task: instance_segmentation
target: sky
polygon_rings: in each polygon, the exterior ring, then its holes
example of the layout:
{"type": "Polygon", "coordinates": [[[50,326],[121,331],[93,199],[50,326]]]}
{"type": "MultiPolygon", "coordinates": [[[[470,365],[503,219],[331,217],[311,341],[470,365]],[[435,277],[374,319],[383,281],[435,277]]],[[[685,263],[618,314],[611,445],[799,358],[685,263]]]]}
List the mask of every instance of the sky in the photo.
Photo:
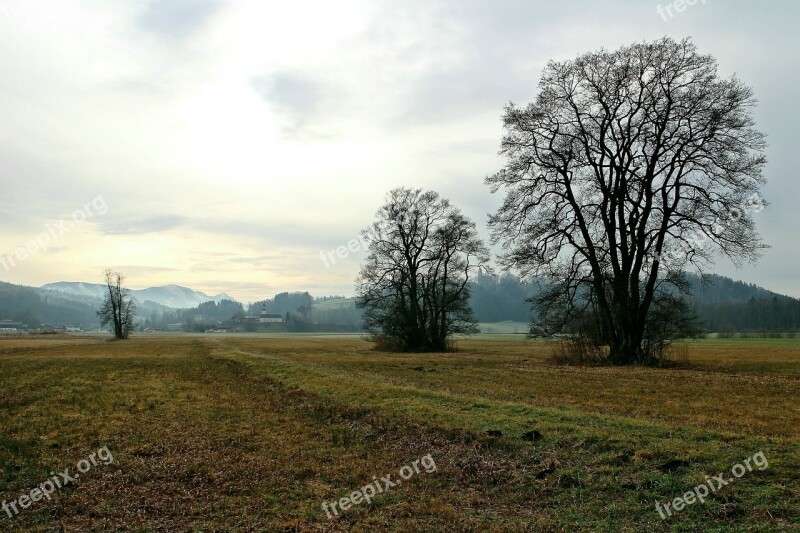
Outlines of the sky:
{"type": "Polygon", "coordinates": [[[738,268],[719,260],[713,271],[800,298],[797,155],[800,1],[699,0],[695,3],[634,1],[291,1],[158,0],[144,1],[1,0],[0,19],[0,281],[35,286],[57,281],[101,282],[105,267],[124,272],[132,289],[175,283],[213,294],[223,291],[246,303],[289,290],[307,290],[316,296],[353,293],[353,281],[366,254],[357,239],[360,230],[369,225],[388,191],[401,185],[436,190],[475,220],[487,240],[486,217],[501,204],[500,193],[492,195],[483,179],[500,169],[501,114],[506,103],[526,104],[535,98],[541,72],[548,60],[567,60],[585,52],[669,36],[692,37],[701,52],[717,57],[721,76],[738,75],[758,97],[757,127],[768,135],[766,209],[756,215],[757,226],[769,248],[759,263],[738,268]],[[337,247],[351,248],[337,256],[337,247]]]}

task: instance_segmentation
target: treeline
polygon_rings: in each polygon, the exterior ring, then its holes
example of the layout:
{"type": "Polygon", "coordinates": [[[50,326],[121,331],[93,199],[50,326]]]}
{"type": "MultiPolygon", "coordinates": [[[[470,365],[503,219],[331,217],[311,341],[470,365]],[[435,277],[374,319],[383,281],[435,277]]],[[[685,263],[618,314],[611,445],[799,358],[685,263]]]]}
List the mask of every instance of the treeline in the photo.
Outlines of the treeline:
{"type": "Polygon", "coordinates": [[[500,276],[486,275],[480,275],[471,285],[469,302],[477,322],[497,322],[506,321],[529,322],[531,315],[530,305],[525,300],[538,291],[538,287],[531,283],[522,283],[515,275],[505,274],[500,276]]]}
{"type": "Polygon", "coordinates": [[[800,300],[770,291],[756,285],[733,280],[727,277],[712,275],[705,279],[698,276],[690,276],[693,308],[704,321],[708,331],[723,333],[744,332],[800,332],[800,300]]]}
{"type": "Polygon", "coordinates": [[[201,303],[197,307],[188,309],[153,311],[143,319],[142,328],[166,329],[179,323],[184,331],[205,331],[208,327],[230,323],[236,316],[244,315],[244,309],[241,303],[228,300],[222,300],[218,303],[212,301],[201,303]]]}
{"type": "MultiPolygon", "coordinates": [[[[258,316],[264,304],[268,313],[281,315],[284,323],[270,326],[271,330],[290,331],[312,331],[357,332],[362,330],[363,312],[355,307],[354,299],[341,296],[313,297],[309,292],[282,292],[272,298],[256,302],[244,308],[240,303],[228,300],[217,303],[210,301],[191,309],[174,310],[148,301],[138,303],[138,327],[157,329],[178,328],[189,331],[199,331],[218,326],[227,327],[242,326],[246,330],[260,331],[261,325],[243,320],[244,315],[258,316]]],[[[775,293],[758,286],[715,275],[701,277],[689,275],[690,304],[703,321],[708,331],[724,333],[743,332],[800,332],[800,300],[775,293]]],[[[0,282],[0,319],[17,321],[34,328],[47,324],[58,326],[66,324],[81,324],[85,329],[97,327],[96,309],[100,303],[90,299],[83,301],[72,295],[0,282]]],[[[524,283],[512,274],[480,275],[471,284],[470,304],[478,322],[489,323],[507,321],[530,322],[532,309],[525,300],[539,291],[536,283],[524,283]]]]}
{"type": "Polygon", "coordinates": [[[337,297],[324,297],[315,299],[311,314],[311,320],[321,327],[326,327],[334,331],[346,331],[355,332],[362,331],[363,319],[363,313],[361,309],[356,308],[354,299],[341,296],[337,297]]]}
{"type": "Polygon", "coordinates": [[[695,303],[696,311],[704,320],[709,331],[724,333],[745,332],[800,332],[800,300],[775,297],[767,299],[758,299],[754,297],[745,302],[709,303],[695,303]]]}
{"type": "Polygon", "coordinates": [[[342,296],[327,296],[315,298],[309,292],[285,292],[276,294],[274,298],[255,302],[248,307],[248,315],[258,315],[264,305],[268,314],[280,314],[283,318],[283,328],[289,332],[357,332],[362,331],[363,314],[360,310],[356,309],[353,300],[342,296]]]}
{"type": "MultiPolygon", "coordinates": [[[[800,300],[772,292],[756,285],[733,280],[724,276],[708,275],[702,278],[694,275],[686,275],[690,288],[690,303],[710,332],[739,332],[800,331],[800,300]]],[[[265,302],[268,312],[282,314],[290,331],[361,331],[363,312],[355,306],[354,299],[336,296],[313,298],[308,292],[300,293],[282,293],[271,300],[252,304],[247,314],[257,314],[265,302]],[[306,313],[298,311],[309,307],[310,311],[306,313]]],[[[531,321],[531,308],[526,299],[538,293],[540,289],[537,283],[524,283],[512,274],[480,275],[471,283],[470,304],[478,322],[489,323],[506,321],[527,322],[531,321]]]]}
{"type": "MultiPolygon", "coordinates": [[[[772,292],[761,287],[717,275],[700,276],[687,274],[690,291],[689,303],[704,323],[707,330],[713,332],[791,332],[800,331],[800,300],[772,292]]],[[[531,309],[525,300],[539,291],[537,283],[523,283],[510,273],[500,276],[480,275],[472,285],[472,295],[470,302],[478,322],[521,321],[530,321],[531,309]]]]}
{"type": "Polygon", "coordinates": [[[223,300],[218,303],[210,301],[190,309],[158,311],[151,313],[144,321],[141,327],[159,330],[167,329],[198,332],[219,328],[250,332],[361,332],[362,314],[354,305],[353,300],[342,297],[330,297],[314,298],[309,292],[282,292],[272,298],[253,302],[245,307],[240,303],[227,300],[223,300]],[[266,324],[258,322],[263,308],[267,314],[281,316],[283,322],[266,324]]]}
{"type": "Polygon", "coordinates": [[[727,277],[712,274],[701,276],[693,274],[687,274],[691,294],[694,301],[710,304],[737,302],[743,302],[752,299],[763,300],[775,298],[787,300],[796,300],[796,299],[767,290],[754,284],[737,281],[727,277]]]}
{"type": "Polygon", "coordinates": [[[262,310],[262,306],[266,306],[267,313],[284,315],[288,314],[308,314],[308,309],[314,304],[314,298],[307,292],[284,292],[275,295],[274,298],[263,300],[250,304],[248,308],[248,314],[253,315],[259,314],[262,310]]]}

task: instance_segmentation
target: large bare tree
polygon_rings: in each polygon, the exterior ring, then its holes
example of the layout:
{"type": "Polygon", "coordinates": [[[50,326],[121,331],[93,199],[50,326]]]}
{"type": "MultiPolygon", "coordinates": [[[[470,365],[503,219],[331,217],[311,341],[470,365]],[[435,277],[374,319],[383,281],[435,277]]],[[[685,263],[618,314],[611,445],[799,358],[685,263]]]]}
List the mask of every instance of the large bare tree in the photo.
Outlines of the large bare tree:
{"type": "MultiPolygon", "coordinates": [[[[562,326],[574,316],[591,316],[598,341],[608,345],[607,359],[614,364],[650,363],[654,355],[646,339],[675,314],[666,312],[678,302],[674,289],[681,271],[692,266],[703,271],[719,253],[737,263],[756,260],[763,246],[754,227],[751,205],[760,201],[765,143],[763,134],[754,128],[752,91],[735,77],[721,79],[713,56],[699,54],[689,39],[678,42],[667,38],[633,45],[614,51],[601,50],[562,62],[550,62],[544,70],[536,100],[523,108],[510,104],[505,111],[502,150],[507,162],[502,170],[486,179],[493,191],[505,190],[505,201],[490,221],[494,239],[504,243],[503,266],[519,270],[523,275],[545,277],[550,287],[538,301],[545,319],[558,309],[562,326]]],[[[681,317],[666,328],[667,334],[681,335],[681,317]]],[[[552,332],[558,321],[540,323],[552,332]]]]}
{"type": "Polygon", "coordinates": [[[136,305],[135,299],[130,294],[130,289],[123,287],[124,277],[119,273],[108,269],[104,272],[107,291],[103,303],[97,314],[101,321],[102,327],[112,323],[115,337],[119,339],[127,339],[133,328],[136,305]]]}
{"type": "Polygon", "coordinates": [[[445,351],[451,335],[477,332],[468,302],[470,273],[475,267],[488,261],[488,251],[478,237],[475,224],[435,192],[417,189],[399,188],[389,192],[386,202],[377,213],[377,220],[361,234],[369,247],[369,254],[361,269],[357,283],[358,303],[364,310],[364,324],[367,330],[379,336],[388,347],[404,351],[445,351]]]}

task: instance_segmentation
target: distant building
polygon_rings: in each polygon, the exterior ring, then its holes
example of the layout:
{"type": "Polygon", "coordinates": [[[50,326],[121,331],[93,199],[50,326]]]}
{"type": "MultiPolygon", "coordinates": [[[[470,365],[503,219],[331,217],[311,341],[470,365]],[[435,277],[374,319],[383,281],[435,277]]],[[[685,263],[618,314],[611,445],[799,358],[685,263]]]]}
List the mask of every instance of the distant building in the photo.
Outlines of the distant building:
{"type": "Polygon", "coordinates": [[[265,324],[272,323],[283,323],[284,319],[282,315],[278,314],[271,314],[267,313],[266,306],[263,302],[260,315],[248,315],[244,317],[244,322],[265,324]]]}
{"type": "Polygon", "coordinates": [[[236,332],[234,329],[223,326],[218,326],[213,328],[207,329],[204,331],[207,333],[232,333],[236,332]]]}
{"type": "Polygon", "coordinates": [[[81,326],[79,325],[66,325],[66,323],[62,329],[66,332],[81,332],[82,330],[81,326]]]}
{"type": "Polygon", "coordinates": [[[9,320],[2,320],[0,323],[0,333],[10,333],[19,332],[27,330],[27,325],[23,325],[22,323],[9,320]]]}
{"type": "Polygon", "coordinates": [[[282,315],[278,314],[268,314],[266,310],[266,306],[265,302],[262,306],[261,313],[259,319],[259,323],[281,323],[284,321],[282,315]]]}

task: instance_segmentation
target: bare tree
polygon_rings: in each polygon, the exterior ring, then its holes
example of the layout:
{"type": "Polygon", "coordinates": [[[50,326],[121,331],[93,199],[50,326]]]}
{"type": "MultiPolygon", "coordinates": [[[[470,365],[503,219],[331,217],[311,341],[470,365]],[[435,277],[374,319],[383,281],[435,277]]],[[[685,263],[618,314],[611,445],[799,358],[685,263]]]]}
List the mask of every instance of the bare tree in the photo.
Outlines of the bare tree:
{"type": "Polygon", "coordinates": [[[478,236],[475,224],[435,192],[398,188],[388,194],[386,204],[377,212],[377,220],[362,233],[370,252],[362,268],[357,283],[358,303],[364,310],[364,325],[367,330],[379,336],[387,347],[404,351],[445,351],[452,335],[472,333],[477,331],[468,302],[470,270],[488,260],[488,252],[478,236]]]}
{"type": "MultiPolygon", "coordinates": [[[[764,135],[755,129],[752,114],[755,103],[751,90],[735,77],[720,79],[714,58],[699,54],[688,38],[680,42],[667,38],[633,45],[616,50],[589,53],[569,61],[549,63],[542,76],[538,98],[523,109],[510,104],[504,114],[505,133],[501,152],[508,161],[503,169],[486,180],[494,192],[505,189],[504,204],[490,220],[494,240],[504,242],[503,265],[528,277],[541,276],[549,282],[549,309],[565,322],[594,312],[598,340],[608,345],[607,359],[614,364],[650,363],[654,355],[647,341],[650,328],[659,329],[652,312],[659,302],[668,304],[681,286],[680,271],[691,266],[703,271],[718,253],[738,263],[756,260],[762,248],[748,205],[761,199],[764,135]]],[[[683,334],[671,327],[662,329],[675,336],[683,334]]],[[[541,325],[549,333],[558,321],[541,325]]],[[[678,316],[675,323],[681,325],[685,317],[678,316]]]]}
{"type": "Polygon", "coordinates": [[[130,294],[130,290],[122,286],[125,277],[108,269],[104,272],[107,291],[104,301],[97,314],[101,321],[102,327],[113,323],[114,334],[117,339],[127,339],[133,327],[136,305],[135,299],[130,294]]]}
{"type": "Polygon", "coordinates": [[[303,318],[303,322],[308,323],[310,322],[310,318],[313,310],[313,303],[302,305],[297,307],[297,311],[303,318]]]}

